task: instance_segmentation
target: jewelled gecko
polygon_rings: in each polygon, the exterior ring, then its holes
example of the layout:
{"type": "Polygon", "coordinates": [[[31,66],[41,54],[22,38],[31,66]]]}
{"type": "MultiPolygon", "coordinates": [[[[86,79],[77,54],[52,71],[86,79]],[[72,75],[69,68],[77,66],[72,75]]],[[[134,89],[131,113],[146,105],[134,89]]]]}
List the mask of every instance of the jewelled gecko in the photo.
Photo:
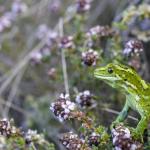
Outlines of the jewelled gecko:
{"type": "Polygon", "coordinates": [[[103,67],[97,68],[94,72],[94,76],[97,78],[102,80],[114,88],[118,89],[125,94],[126,98],[126,101],[124,106],[122,110],[116,119],[113,123],[113,125],[124,121],[128,114],[129,109],[135,110],[136,111],[140,114],[141,118],[136,128],[134,129],[134,133],[141,136],[148,125],[148,123],[150,120],[150,84],[145,82],[137,73],[133,68],[120,64],[112,64],[112,63],[103,67]]]}

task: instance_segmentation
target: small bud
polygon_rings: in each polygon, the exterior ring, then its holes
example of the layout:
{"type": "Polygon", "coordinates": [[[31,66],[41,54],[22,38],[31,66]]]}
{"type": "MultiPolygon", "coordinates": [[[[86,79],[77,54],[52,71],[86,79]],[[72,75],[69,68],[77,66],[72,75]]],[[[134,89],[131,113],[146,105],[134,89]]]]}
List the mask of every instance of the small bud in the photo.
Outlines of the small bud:
{"type": "Polygon", "coordinates": [[[77,12],[79,13],[83,13],[89,11],[91,7],[91,4],[92,0],[77,0],[77,12]]]}
{"type": "Polygon", "coordinates": [[[98,52],[91,49],[87,50],[89,51],[83,52],[82,53],[82,60],[83,64],[87,65],[88,66],[95,66],[97,62],[99,54],[98,56],[98,52]]]}
{"type": "Polygon", "coordinates": [[[50,68],[52,69],[49,69],[48,73],[47,71],[48,76],[52,79],[55,79],[56,78],[56,74],[57,72],[56,68],[50,68]]]}
{"type": "Polygon", "coordinates": [[[76,99],[75,99],[78,104],[83,108],[92,107],[96,106],[96,104],[94,100],[93,99],[93,95],[89,92],[91,91],[85,90],[87,91],[80,92],[76,97],[76,99]]]}
{"type": "Polygon", "coordinates": [[[40,64],[42,60],[42,56],[41,52],[37,51],[33,52],[32,52],[30,56],[30,59],[31,63],[37,65],[35,64],[40,64]]]}
{"type": "Polygon", "coordinates": [[[60,48],[68,49],[69,48],[73,48],[74,44],[73,43],[73,37],[71,36],[66,36],[62,38],[60,44],[60,48]]]}

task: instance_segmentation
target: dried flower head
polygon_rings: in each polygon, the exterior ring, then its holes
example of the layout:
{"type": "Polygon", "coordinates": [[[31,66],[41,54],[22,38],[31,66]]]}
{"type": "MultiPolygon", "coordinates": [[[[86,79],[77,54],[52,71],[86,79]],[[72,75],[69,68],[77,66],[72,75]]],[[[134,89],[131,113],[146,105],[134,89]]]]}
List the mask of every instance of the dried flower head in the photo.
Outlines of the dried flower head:
{"type": "Polygon", "coordinates": [[[138,55],[143,51],[143,45],[141,41],[137,40],[131,40],[127,42],[125,46],[125,49],[123,50],[123,54],[127,56],[131,56],[138,55]]]}
{"type": "Polygon", "coordinates": [[[60,48],[68,49],[69,48],[73,48],[74,47],[73,38],[72,36],[66,36],[62,38],[61,37],[60,48]]]}
{"type": "Polygon", "coordinates": [[[71,102],[68,94],[64,94],[62,93],[57,100],[57,101],[51,104],[50,110],[52,110],[52,111],[59,120],[59,121],[63,122],[62,121],[72,118],[71,113],[72,112],[74,111],[76,107],[75,103],[71,102]]]}
{"type": "Polygon", "coordinates": [[[87,116],[84,112],[80,111],[75,111],[71,113],[72,117],[73,118],[79,120],[77,121],[81,121],[83,127],[85,128],[92,129],[93,127],[93,123],[92,119],[87,116]]]}
{"type": "Polygon", "coordinates": [[[100,143],[100,135],[94,132],[88,137],[88,144],[91,146],[95,145],[93,146],[98,146],[100,143]]]}
{"type": "Polygon", "coordinates": [[[97,105],[96,104],[94,100],[93,101],[93,96],[90,92],[89,90],[84,90],[86,91],[80,92],[81,93],[77,94],[76,99],[75,99],[78,104],[83,108],[89,107],[93,107],[97,105]]]}
{"type": "Polygon", "coordinates": [[[113,145],[115,146],[115,150],[128,150],[126,149],[131,150],[141,150],[142,148],[142,144],[137,141],[134,141],[131,136],[130,130],[126,127],[122,126],[124,125],[119,125],[114,129],[112,129],[112,131],[113,145]]]}
{"type": "Polygon", "coordinates": [[[92,0],[77,0],[77,12],[80,13],[86,12],[90,10],[91,6],[91,4],[92,0]]]}
{"type": "Polygon", "coordinates": [[[78,135],[73,133],[74,132],[71,132],[67,133],[63,134],[63,135],[60,139],[61,143],[64,145],[67,150],[81,150],[82,149],[85,142],[85,141],[79,138],[78,135]]]}
{"type": "Polygon", "coordinates": [[[99,56],[97,51],[95,51],[91,49],[87,50],[89,51],[83,52],[82,53],[82,58],[83,64],[87,65],[88,66],[95,66],[97,62],[99,56]]]}

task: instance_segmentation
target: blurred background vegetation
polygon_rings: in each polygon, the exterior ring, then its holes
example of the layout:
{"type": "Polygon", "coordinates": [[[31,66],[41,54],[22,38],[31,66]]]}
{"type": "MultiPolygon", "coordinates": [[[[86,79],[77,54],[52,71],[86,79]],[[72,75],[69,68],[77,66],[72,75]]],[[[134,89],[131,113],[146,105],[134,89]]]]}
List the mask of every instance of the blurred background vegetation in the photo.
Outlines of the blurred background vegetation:
{"type": "MultiPolygon", "coordinates": [[[[59,122],[52,112],[49,108],[51,103],[55,101],[61,93],[66,92],[64,83],[65,73],[67,73],[67,83],[69,87],[69,91],[72,101],[75,101],[76,93],[88,90],[93,94],[97,105],[92,109],[80,109],[94,120],[95,125],[105,125],[107,128],[116,117],[118,113],[124,105],[124,95],[101,82],[93,77],[93,71],[97,66],[101,66],[110,62],[120,62],[132,65],[146,81],[150,81],[150,50],[150,1],[148,0],[99,0],[93,0],[89,5],[92,7],[85,13],[76,12],[76,8],[79,1],[61,0],[10,0],[0,0],[0,87],[0,112],[1,118],[13,118],[16,126],[21,128],[25,131],[28,129],[38,130],[38,133],[43,133],[48,141],[54,143],[57,149],[64,149],[58,139],[61,133],[72,131],[78,132],[79,124],[74,121],[68,122],[59,122]],[[98,25],[103,26],[108,25],[114,33],[111,37],[102,38],[96,37],[96,44],[91,48],[99,52],[99,59],[96,67],[83,65],[82,52],[86,51],[91,47],[87,44],[88,40],[85,40],[84,35],[93,27],[98,25]],[[122,54],[126,42],[133,38],[141,40],[144,46],[144,51],[138,57],[127,57],[122,54]],[[64,36],[68,38],[68,36],[74,37],[74,44],[73,48],[64,48],[65,42],[61,40],[64,36]],[[35,52],[42,50],[43,57],[35,52]],[[63,46],[64,53],[60,50],[63,46]],[[44,35],[49,33],[48,37],[44,35]],[[15,6],[14,3],[19,4],[15,6]]],[[[132,126],[136,125],[138,116],[135,112],[130,113],[132,117],[127,120],[132,126]]]]}

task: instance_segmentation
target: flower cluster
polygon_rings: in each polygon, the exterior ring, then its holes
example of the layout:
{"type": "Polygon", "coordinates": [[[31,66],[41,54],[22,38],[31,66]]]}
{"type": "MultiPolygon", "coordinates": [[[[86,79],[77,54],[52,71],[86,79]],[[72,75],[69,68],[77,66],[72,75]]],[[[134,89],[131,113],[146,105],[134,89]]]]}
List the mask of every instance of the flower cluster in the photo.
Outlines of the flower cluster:
{"type": "Polygon", "coordinates": [[[37,51],[33,51],[30,55],[30,59],[31,63],[36,64],[40,64],[41,63],[43,59],[48,58],[51,54],[50,48],[46,45],[44,46],[39,50],[37,51]]]}
{"type": "Polygon", "coordinates": [[[40,64],[42,60],[42,54],[40,53],[41,52],[35,51],[31,53],[30,56],[30,61],[34,64],[40,64]]]}
{"type": "Polygon", "coordinates": [[[57,36],[58,36],[57,32],[56,32],[52,30],[45,24],[40,24],[37,29],[36,36],[39,40],[45,39],[43,38],[48,37],[49,41],[49,42],[47,41],[48,42],[47,45],[49,45],[52,43],[49,43],[51,40],[56,40],[57,36]]]}
{"type": "Polygon", "coordinates": [[[51,104],[50,110],[52,110],[55,115],[59,120],[59,121],[63,122],[62,121],[72,118],[71,112],[73,112],[76,108],[76,107],[75,103],[71,102],[68,94],[61,94],[57,100],[57,101],[51,104]]]}
{"type": "Polygon", "coordinates": [[[98,52],[93,50],[94,49],[89,49],[88,51],[84,52],[82,52],[82,60],[83,64],[87,65],[88,66],[95,66],[99,57],[98,52]]]}
{"type": "Polygon", "coordinates": [[[45,140],[43,134],[38,134],[37,131],[30,130],[30,129],[26,132],[24,132],[18,128],[13,125],[12,126],[12,122],[7,120],[8,119],[3,119],[1,120],[0,121],[0,149],[27,149],[29,148],[30,150],[30,144],[35,145],[38,147],[39,144],[40,148],[42,147],[45,147],[47,149],[46,147],[52,148],[52,150],[54,150],[54,145],[49,143],[49,142],[45,140]],[[17,143],[16,141],[17,139],[17,143]],[[11,145],[11,148],[10,147],[11,145]]]}
{"type": "Polygon", "coordinates": [[[25,13],[23,12],[27,11],[28,7],[27,6],[24,2],[22,2],[19,0],[15,0],[12,4],[12,6],[11,11],[9,11],[3,14],[0,18],[0,32],[2,32],[6,29],[11,27],[12,23],[16,18],[19,13],[25,13]]]}
{"type": "Polygon", "coordinates": [[[103,38],[108,38],[114,36],[116,34],[115,31],[111,30],[113,29],[108,26],[102,26],[99,25],[95,26],[88,30],[90,31],[86,32],[85,37],[87,41],[87,46],[89,47],[93,47],[97,44],[98,44],[100,39],[103,38]]]}
{"type": "Polygon", "coordinates": [[[9,12],[6,13],[2,16],[0,18],[0,32],[2,32],[7,28],[11,27],[13,19],[12,16],[13,15],[9,12]]]}
{"type": "Polygon", "coordinates": [[[37,38],[41,40],[41,39],[45,38],[47,33],[48,33],[49,29],[47,25],[45,24],[40,24],[37,29],[36,36],[37,38]]]}
{"type": "Polygon", "coordinates": [[[33,130],[29,129],[25,134],[24,138],[25,138],[26,143],[29,144],[33,141],[35,142],[36,140],[39,144],[43,142],[44,142],[43,135],[42,134],[38,134],[36,130],[33,130]]]}
{"type": "Polygon", "coordinates": [[[114,34],[113,33],[112,29],[108,26],[102,26],[98,25],[96,26],[91,28],[86,34],[86,35],[88,38],[92,38],[93,36],[100,37],[110,37],[114,34]]]}
{"type": "Polygon", "coordinates": [[[52,13],[56,13],[60,12],[61,8],[61,1],[59,0],[54,0],[50,2],[49,5],[49,9],[52,13]]]}
{"type": "Polygon", "coordinates": [[[26,12],[28,8],[26,4],[20,0],[15,0],[12,5],[11,11],[16,14],[22,13],[26,12]]]}
{"type": "Polygon", "coordinates": [[[126,127],[122,126],[124,125],[119,125],[114,129],[112,129],[112,131],[113,145],[115,146],[115,150],[127,150],[125,149],[132,150],[141,150],[142,148],[142,144],[137,141],[134,141],[131,136],[130,130],[126,127]]]}
{"type": "Polygon", "coordinates": [[[88,137],[88,143],[90,146],[95,145],[93,146],[98,146],[100,143],[100,135],[94,132],[88,137]]]}
{"type": "Polygon", "coordinates": [[[59,98],[54,102],[51,104],[50,109],[59,120],[61,122],[65,120],[73,119],[77,120],[81,122],[83,127],[90,129],[92,128],[92,119],[87,116],[86,115],[86,114],[81,111],[78,110],[76,105],[74,104],[76,103],[71,102],[68,94],[60,94],[59,98]]]}
{"type": "Polygon", "coordinates": [[[11,127],[10,123],[7,119],[3,119],[1,120],[0,121],[0,134],[3,135],[9,136],[11,133],[11,127]]]}
{"type": "Polygon", "coordinates": [[[125,49],[123,50],[123,54],[127,56],[132,56],[137,55],[138,56],[143,50],[143,45],[141,41],[137,40],[131,40],[127,42],[125,46],[125,49]]]}
{"type": "Polygon", "coordinates": [[[82,92],[81,91],[78,95],[77,93],[76,99],[75,99],[78,104],[83,108],[89,107],[93,107],[97,105],[94,104],[96,104],[94,100],[93,102],[93,95],[89,92],[91,91],[86,90],[82,92]]]}
{"type": "Polygon", "coordinates": [[[44,46],[39,49],[38,49],[32,53],[31,52],[30,59],[33,64],[38,64],[42,63],[42,60],[44,60],[50,57],[51,53],[51,49],[53,48],[54,43],[57,43],[57,39],[58,35],[57,32],[51,30],[51,28],[50,30],[46,24],[42,24],[40,25],[39,26],[37,30],[36,35],[36,36],[39,40],[46,39],[47,39],[44,45],[44,46]]]}
{"type": "Polygon", "coordinates": [[[90,10],[91,6],[91,4],[92,0],[77,0],[77,12],[80,13],[86,12],[90,10]]]}
{"type": "Polygon", "coordinates": [[[68,49],[69,48],[73,48],[74,47],[73,38],[72,36],[65,36],[61,38],[60,44],[60,48],[68,49]]]}
{"type": "Polygon", "coordinates": [[[9,121],[8,120],[4,118],[5,119],[0,120],[0,134],[2,135],[9,136],[13,134],[17,133],[17,131],[15,127],[11,125],[9,121]]]}
{"type": "Polygon", "coordinates": [[[60,139],[61,143],[64,145],[67,150],[79,150],[83,149],[85,142],[85,140],[79,138],[78,135],[73,133],[74,132],[71,132],[67,133],[63,134],[63,135],[60,139]]]}

